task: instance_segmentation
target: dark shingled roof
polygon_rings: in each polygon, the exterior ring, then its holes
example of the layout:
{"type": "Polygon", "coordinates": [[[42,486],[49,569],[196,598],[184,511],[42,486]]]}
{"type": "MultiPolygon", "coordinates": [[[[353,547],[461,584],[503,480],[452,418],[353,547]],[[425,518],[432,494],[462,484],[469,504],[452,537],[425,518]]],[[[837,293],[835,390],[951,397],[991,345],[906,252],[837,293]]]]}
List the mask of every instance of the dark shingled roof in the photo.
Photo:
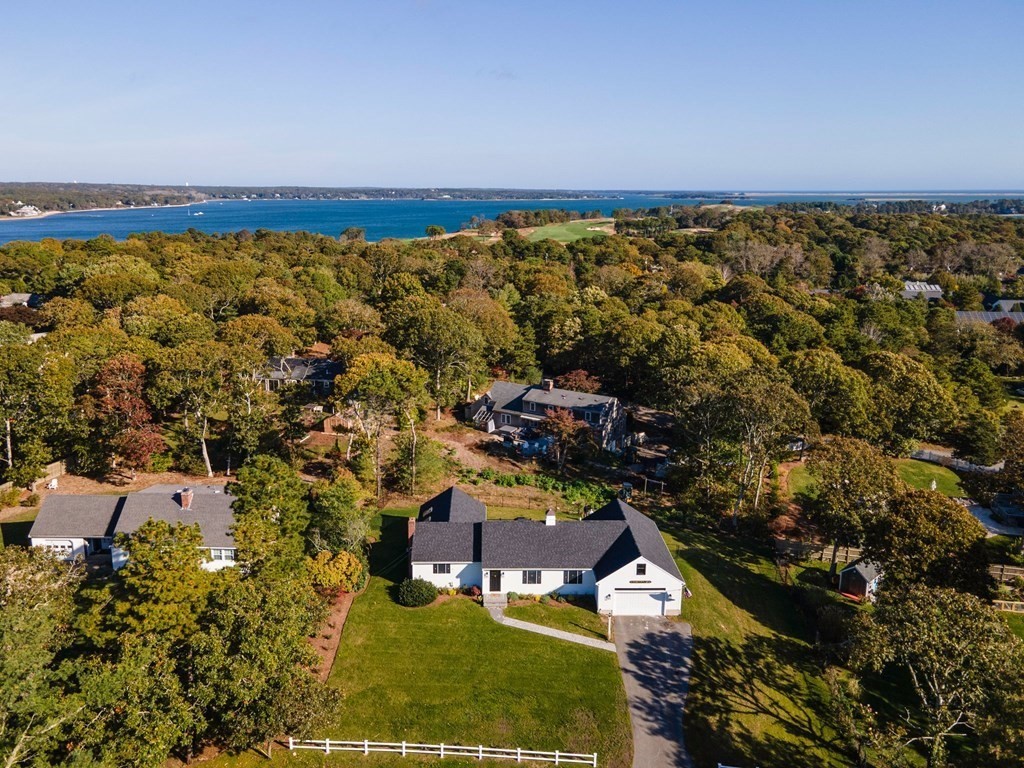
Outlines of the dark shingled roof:
{"type": "Polygon", "coordinates": [[[278,380],[296,381],[313,380],[322,380],[333,381],[342,371],[341,364],[328,358],[310,357],[272,357],[268,362],[270,370],[266,374],[266,378],[278,380]]]}
{"type": "Polygon", "coordinates": [[[486,505],[462,491],[456,487],[452,486],[423,504],[420,508],[418,520],[422,521],[464,523],[476,523],[486,521],[486,505]]]}
{"type": "Polygon", "coordinates": [[[96,538],[111,537],[125,497],[106,495],[65,495],[51,494],[45,500],[30,530],[29,538],[96,538]]]}
{"type": "Polygon", "coordinates": [[[417,522],[413,539],[411,562],[481,562],[481,523],[461,522],[417,522]]]}
{"type": "Polygon", "coordinates": [[[482,564],[484,568],[593,569],[626,528],[622,522],[602,522],[591,524],[580,522],[560,522],[550,527],[541,521],[511,520],[499,520],[483,523],[482,564]]]}
{"type": "Polygon", "coordinates": [[[494,409],[503,410],[526,411],[523,402],[535,402],[542,406],[539,410],[540,414],[548,407],[558,408],[575,409],[596,408],[602,410],[616,398],[606,396],[579,392],[557,388],[547,391],[540,386],[519,384],[496,380],[492,385],[488,394],[494,401],[494,409]]]}
{"type": "Polygon", "coordinates": [[[655,522],[618,498],[586,517],[583,523],[588,524],[604,521],[624,521],[628,529],[615,543],[595,569],[595,575],[599,579],[617,570],[640,556],[650,561],[669,574],[682,580],[681,574],[655,522]]]}
{"type": "Polygon", "coordinates": [[[130,494],[126,497],[122,511],[115,527],[115,532],[132,533],[150,518],[171,523],[199,524],[203,537],[203,547],[230,548],[236,547],[230,531],[234,521],[231,505],[234,499],[226,493],[223,486],[192,486],[193,498],[190,509],[182,509],[180,505],[180,487],[173,485],[156,485],[139,492],[130,494]]]}

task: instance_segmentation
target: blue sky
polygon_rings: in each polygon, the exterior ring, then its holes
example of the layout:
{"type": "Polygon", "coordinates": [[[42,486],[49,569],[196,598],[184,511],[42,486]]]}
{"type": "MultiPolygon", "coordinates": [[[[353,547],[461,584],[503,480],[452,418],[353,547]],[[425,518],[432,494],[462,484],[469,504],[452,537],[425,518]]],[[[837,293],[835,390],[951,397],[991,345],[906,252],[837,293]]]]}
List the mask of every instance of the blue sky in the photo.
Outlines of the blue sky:
{"type": "Polygon", "coordinates": [[[260,2],[142,2],[7,2],[0,21],[0,180],[107,181],[148,183],[550,187],[624,189],[1024,189],[1024,1],[850,0],[692,2],[576,1],[260,2]]]}

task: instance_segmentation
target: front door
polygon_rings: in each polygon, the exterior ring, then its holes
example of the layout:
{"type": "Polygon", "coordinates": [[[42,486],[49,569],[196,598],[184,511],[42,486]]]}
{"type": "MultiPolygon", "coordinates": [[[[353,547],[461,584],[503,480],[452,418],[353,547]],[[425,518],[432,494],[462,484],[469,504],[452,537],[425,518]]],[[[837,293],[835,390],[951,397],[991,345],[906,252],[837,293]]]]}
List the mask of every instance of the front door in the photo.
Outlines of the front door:
{"type": "Polygon", "coordinates": [[[490,570],[490,592],[501,592],[501,574],[500,570],[490,570]]]}

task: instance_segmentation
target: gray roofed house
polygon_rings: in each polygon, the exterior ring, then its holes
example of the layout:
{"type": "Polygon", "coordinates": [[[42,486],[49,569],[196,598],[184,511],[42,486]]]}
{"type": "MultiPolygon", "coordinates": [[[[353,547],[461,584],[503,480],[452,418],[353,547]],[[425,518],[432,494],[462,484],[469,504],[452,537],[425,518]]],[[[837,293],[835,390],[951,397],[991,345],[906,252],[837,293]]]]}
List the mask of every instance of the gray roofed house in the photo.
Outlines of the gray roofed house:
{"type": "Polygon", "coordinates": [[[211,548],[234,548],[235,544],[230,529],[234,521],[231,505],[234,499],[226,493],[223,486],[194,486],[188,490],[174,485],[157,485],[127,496],[115,528],[116,533],[132,533],[150,518],[171,523],[198,524],[203,535],[204,546],[211,548]],[[191,500],[187,497],[191,490],[191,500]]]}
{"type": "Polygon", "coordinates": [[[423,504],[419,519],[412,528],[410,563],[412,576],[425,579],[441,588],[481,587],[486,605],[505,601],[505,593],[593,595],[599,611],[625,615],[677,615],[686,590],[684,581],[654,521],[621,500],[615,500],[580,521],[557,521],[552,509],[544,520],[486,520],[486,507],[454,487],[423,504]]]}
{"type": "Polygon", "coordinates": [[[431,499],[420,507],[418,520],[425,521],[463,523],[483,522],[486,518],[486,505],[456,487],[452,486],[431,499]]]}
{"type": "Polygon", "coordinates": [[[929,300],[941,299],[943,295],[943,289],[938,284],[931,284],[921,281],[904,281],[904,288],[901,292],[901,296],[906,299],[913,299],[922,296],[929,300]]]}
{"type": "Polygon", "coordinates": [[[872,600],[881,582],[882,572],[876,563],[862,559],[858,559],[841,570],[839,576],[839,592],[859,600],[872,600]]]}
{"type": "Polygon", "coordinates": [[[535,426],[547,418],[548,409],[567,409],[590,425],[601,448],[612,451],[621,450],[626,430],[625,412],[617,398],[556,388],[551,379],[545,379],[540,386],[501,381],[495,381],[487,393],[467,406],[466,417],[488,433],[508,431],[504,428],[520,431],[535,426]]]}
{"type": "Polygon", "coordinates": [[[988,324],[1001,319],[1009,319],[1018,324],[1024,323],[1024,312],[982,311],[956,311],[955,315],[957,323],[963,325],[974,323],[979,323],[988,324]]]}
{"type": "Polygon", "coordinates": [[[50,548],[68,560],[110,551],[113,568],[120,568],[127,560],[127,554],[113,543],[117,533],[132,534],[150,518],[171,523],[198,524],[203,536],[202,546],[212,559],[203,566],[213,571],[234,562],[236,549],[230,530],[234,521],[231,505],[234,498],[226,493],[223,486],[206,485],[187,488],[171,485],[156,485],[141,491],[120,496],[51,494],[47,497],[29,534],[31,545],[50,548]]]}
{"type": "Polygon", "coordinates": [[[283,384],[303,382],[309,383],[315,392],[326,396],[332,391],[334,380],[342,371],[342,364],[328,358],[320,357],[272,357],[268,362],[268,368],[261,378],[267,391],[275,390],[283,384]]]}

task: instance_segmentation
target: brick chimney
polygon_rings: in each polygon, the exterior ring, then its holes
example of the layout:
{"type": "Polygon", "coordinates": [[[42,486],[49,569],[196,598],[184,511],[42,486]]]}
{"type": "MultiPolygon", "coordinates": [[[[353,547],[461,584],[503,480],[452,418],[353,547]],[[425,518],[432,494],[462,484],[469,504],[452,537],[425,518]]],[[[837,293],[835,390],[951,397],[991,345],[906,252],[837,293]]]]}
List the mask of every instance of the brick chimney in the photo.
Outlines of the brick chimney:
{"type": "Polygon", "coordinates": [[[547,392],[552,391],[554,387],[554,383],[553,379],[546,378],[542,380],[542,389],[547,392]]]}
{"type": "Polygon", "coordinates": [[[549,507],[546,512],[545,521],[545,526],[554,526],[556,523],[556,517],[554,508],[549,507]]]}
{"type": "Polygon", "coordinates": [[[179,492],[180,505],[183,510],[190,510],[194,494],[192,488],[186,487],[179,492]]]}

